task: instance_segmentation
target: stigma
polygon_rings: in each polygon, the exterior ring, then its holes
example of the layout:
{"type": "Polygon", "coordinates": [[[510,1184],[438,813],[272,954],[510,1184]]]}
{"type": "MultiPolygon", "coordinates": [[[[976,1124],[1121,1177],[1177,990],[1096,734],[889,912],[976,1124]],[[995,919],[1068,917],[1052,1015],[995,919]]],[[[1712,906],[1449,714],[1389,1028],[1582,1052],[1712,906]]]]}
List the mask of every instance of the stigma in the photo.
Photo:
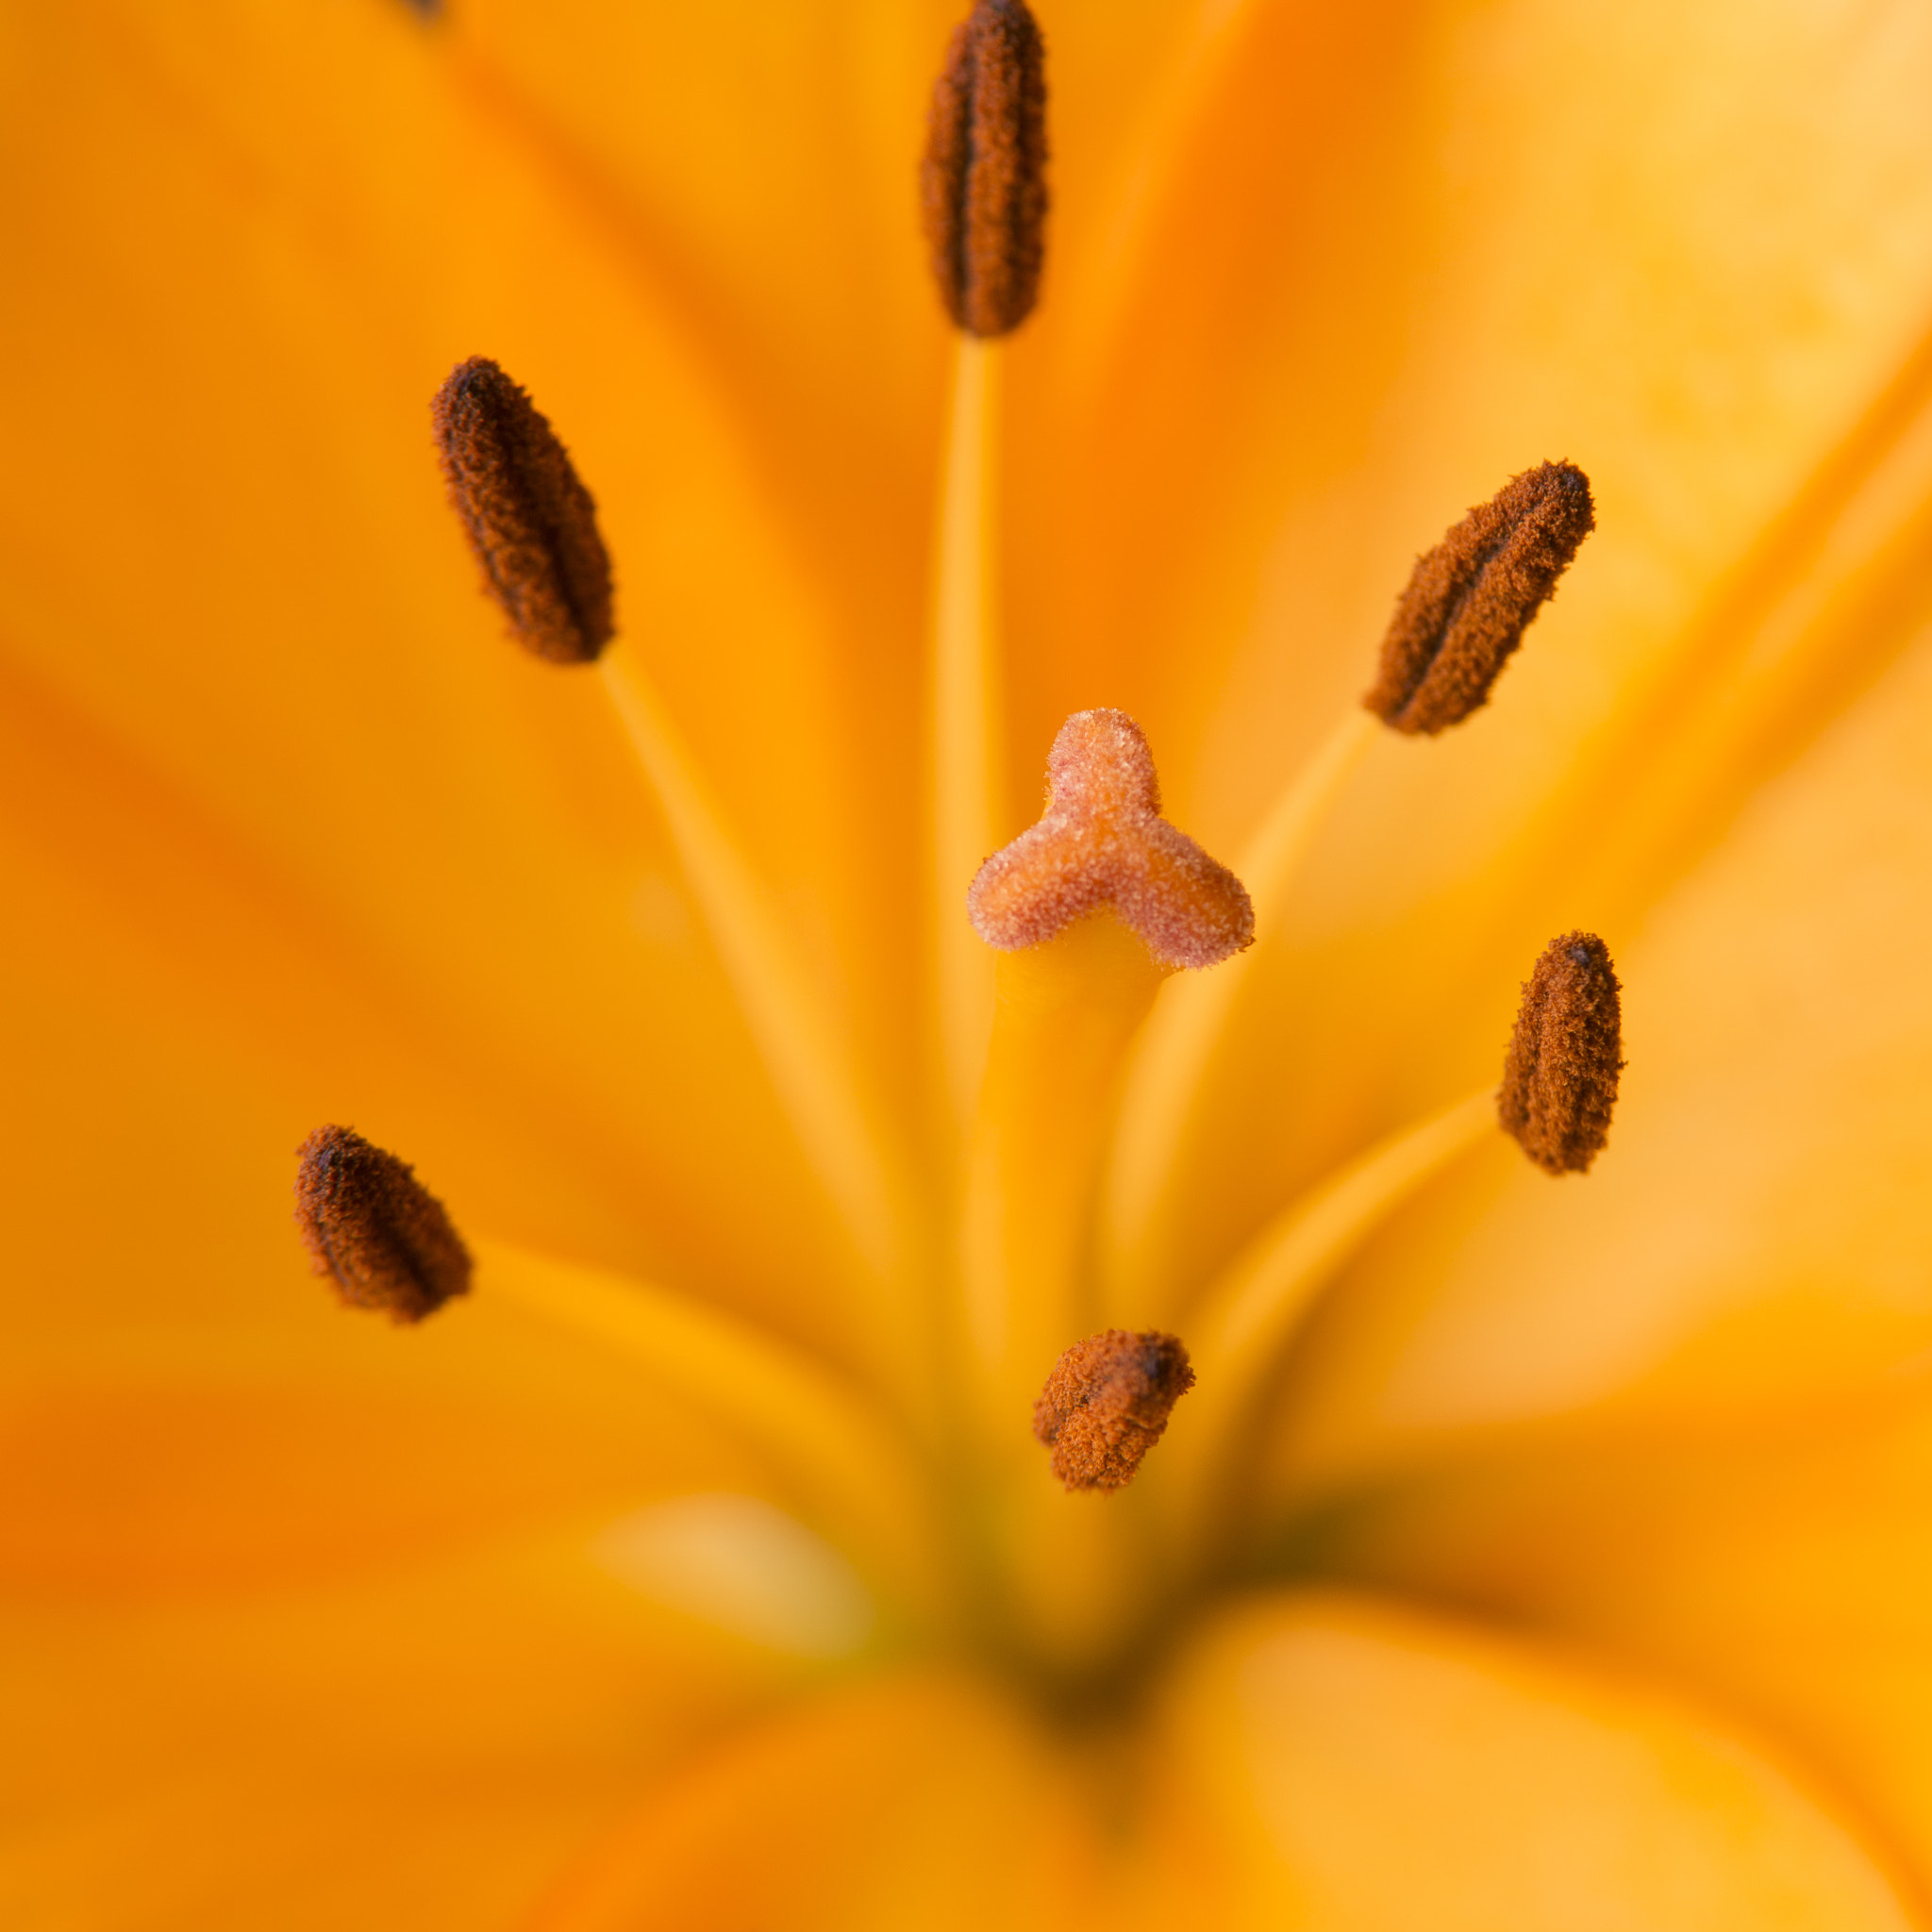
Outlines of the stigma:
{"type": "Polygon", "coordinates": [[[1108,1329],[1072,1345],[1058,1359],[1035,1406],[1033,1426],[1036,1438],[1052,1451],[1051,1470],[1068,1491],[1111,1491],[1126,1486],[1164,1430],[1174,1407],[1195,1380],[1184,1343],[1171,1334],[1108,1329]]]}
{"type": "Polygon", "coordinates": [[[1487,702],[1498,675],[1595,523],[1588,476],[1573,464],[1546,462],[1515,477],[1489,502],[1474,508],[1417,562],[1384,639],[1376,681],[1362,703],[1398,733],[1434,735],[1465,719],[1487,702]]]}
{"type": "Polygon", "coordinates": [[[1552,941],[1538,959],[1524,997],[1507,1052],[1498,1103],[1499,1122],[1537,1165],[1553,1174],[1585,1172],[1606,1144],[1622,1069],[1620,986],[1605,941],[1593,935],[1574,931],[1552,941]]]}
{"type": "Polygon", "coordinates": [[[1146,738],[1131,718],[1117,709],[1094,709],[1076,713],[1060,728],[1048,758],[1046,805],[1040,821],[983,864],[968,890],[968,913],[979,937],[999,950],[1013,951],[1042,943],[1083,916],[1108,907],[1141,939],[1158,963],[1168,968],[1205,968],[1252,944],[1255,916],[1241,881],[1160,816],[1158,777],[1146,738]]]}
{"type": "Polygon", "coordinates": [[[416,1178],[408,1164],[348,1128],[325,1124],[298,1148],[295,1221],[315,1274],[332,1279],[344,1303],[356,1308],[386,1313],[399,1323],[417,1323],[469,1289],[473,1267],[471,1257],[441,1204],[416,1178]]]}
{"type": "Polygon", "coordinates": [[[483,571],[486,590],[504,612],[515,640],[534,655],[554,664],[592,662],[615,634],[610,564],[596,521],[594,502],[551,425],[496,362],[476,356],[458,365],[443,382],[432,404],[433,427],[451,499],[483,571]]]}

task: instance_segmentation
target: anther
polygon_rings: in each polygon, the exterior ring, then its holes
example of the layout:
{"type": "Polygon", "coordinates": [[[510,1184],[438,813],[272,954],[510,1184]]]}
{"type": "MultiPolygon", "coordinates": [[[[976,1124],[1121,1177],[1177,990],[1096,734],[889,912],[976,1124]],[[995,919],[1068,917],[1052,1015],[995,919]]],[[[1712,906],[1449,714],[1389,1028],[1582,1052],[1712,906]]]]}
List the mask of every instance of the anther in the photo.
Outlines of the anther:
{"type": "Polygon", "coordinates": [[[1574,931],[1549,942],[1527,983],[1507,1056],[1497,1107],[1501,1124],[1520,1142],[1531,1159],[1552,1174],[1586,1171],[1606,1143],[1622,1068],[1619,984],[1605,941],[1592,935],[1574,931]]]}
{"type": "Polygon", "coordinates": [[[1163,967],[1202,967],[1217,963],[1253,942],[1253,907],[1240,880],[1160,816],[1158,779],[1146,739],[1131,718],[1117,709],[1077,712],[1060,728],[1048,758],[1046,807],[1040,821],[982,865],[968,891],[968,914],[982,940],[1004,951],[1041,944],[1081,916],[1109,906],[1163,967]]]}
{"type": "Polygon", "coordinates": [[[547,421],[496,362],[473,357],[453,370],[434,398],[431,416],[451,499],[484,570],[486,589],[505,611],[515,640],[539,658],[557,663],[592,662],[614,634],[610,565],[596,522],[594,503],[547,421]]]}
{"type": "Polygon", "coordinates": [[[469,1289],[473,1261],[443,1208],[422,1185],[407,1163],[347,1128],[325,1124],[298,1148],[295,1221],[315,1274],[332,1278],[345,1303],[357,1308],[385,1312],[398,1322],[416,1323],[469,1289]]]}
{"type": "Polygon", "coordinates": [[[1017,328],[1034,308],[1043,258],[1042,232],[1047,207],[1043,48],[1039,29],[1024,0],[978,0],[970,17],[956,29],[932,99],[921,185],[924,226],[942,301],[955,325],[977,337],[996,337],[1017,328]]]}
{"type": "Polygon", "coordinates": [[[1502,668],[1595,524],[1587,475],[1573,464],[1546,462],[1513,478],[1491,501],[1474,509],[1418,561],[1384,640],[1376,683],[1363,700],[1366,708],[1400,733],[1435,735],[1483,707],[1502,668]]]}
{"type": "Polygon", "coordinates": [[[1184,1344],[1171,1334],[1108,1329],[1072,1345],[1058,1360],[1034,1408],[1033,1427],[1036,1438],[1052,1450],[1051,1470],[1068,1490],[1118,1490],[1131,1480],[1143,1457],[1162,1435],[1174,1407],[1195,1380],[1184,1344]]]}

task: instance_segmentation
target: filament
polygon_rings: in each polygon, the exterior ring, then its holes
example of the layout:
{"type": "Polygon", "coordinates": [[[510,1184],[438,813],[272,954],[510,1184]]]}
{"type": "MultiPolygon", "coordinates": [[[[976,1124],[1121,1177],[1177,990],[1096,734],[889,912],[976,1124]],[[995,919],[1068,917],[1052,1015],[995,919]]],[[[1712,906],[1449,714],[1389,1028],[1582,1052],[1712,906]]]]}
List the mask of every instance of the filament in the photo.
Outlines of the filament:
{"type": "Polygon", "coordinates": [[[907,1281],[911,1260],[908,1190],[862,1092],[849,1052],[817,1000],[766,892],[733,841],[631,646],[620,642],[598,666],[664,819],[687,878],[800,1148],[843,1223],[870,1290],[864,1326],[885,1371],[903,1391],[923,1379],[914,1305],[907,1281]]]}
{"type": "Polygon", "coordinates": [[[993,1004],[991,958],[967,922],[966,887],[999,841],[995,804],[1001,794],[996,599],[997,456],[1001,351],[996,344],[962,335],[958,339],[954,392],[943,461],[930,674],[931,845],[930,909],[940,1069],[948,1117],[958,1133],[971,1114],[984,1068],[993,1004]]]}
{"type": "Polygon", "coordinates": [[[1122,1324],[1166,1319],[1172,1314],[1163,1289],[1177,1158],[1194,1115],[1202,1084],[1257,955],[1278,920],[1294,874],[1328,811],[1380,728],[1369,714],[1352,707],[1299,773],[1280,792],[1234,867],[1253,900],[1258,945],[1207,973],[1177,975],[1166,985],[1130,1057],[1113,1141],[1102,1187],[1099,1236],[1106,1316],[1122,1324]]]}
{"type": "Polygon", "coordinates": [[[943,1561],[907,1446],[866,1403],[817,1366],[746,1323],[657,1287],[491,1241],[476,1241],[478,1299],[508,1303],[631,1358],[758,1447],[828,1530],[907,1599],[933,1599],[943,1592],[943,1561]]]}
{"type": "Polygon", "coordinates": [[[1199,1386],[1157,1468],[1181,1541],[1197,1547],[1220,1526],[1216,1504],[1229,1500],[1232,1456],[1242,1441],[1260,1393],[1312,1300],[1384,1219],[1457,1157],[1498,1129],[1493,1089],[1486,1088],[1375,1144],[1277,1216],[1222,1275],[1186,1324],[1199,1386]]]}

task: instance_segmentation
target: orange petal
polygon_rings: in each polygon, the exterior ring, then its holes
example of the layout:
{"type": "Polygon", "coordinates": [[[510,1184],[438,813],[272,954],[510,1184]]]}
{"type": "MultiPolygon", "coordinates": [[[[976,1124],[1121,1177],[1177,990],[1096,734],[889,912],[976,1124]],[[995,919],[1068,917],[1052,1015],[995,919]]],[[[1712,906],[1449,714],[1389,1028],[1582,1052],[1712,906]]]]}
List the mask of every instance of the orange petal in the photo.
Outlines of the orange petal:
{"type": "Polygon", "coordinates": [[[1766,785],[1725,840],[1616,952],[1625,983],[1627,1074],[1607,1150],[1588,1178],[1550,1182],[1505,1146],[1442,1185],[1341,1287],[1297,1375],[1296,1451],[1307,1472],[1412,1456],[1424,1442],[1515,1418],[1585,1409],[1699,1415],[1805,1400],[1918,1356],[1932,1344],[1932,1282],[1924,1259],[1925,1202],[1932,1193],[1932,1015],[1922,964],[1932,948],[1932,635],[1928,635],[1787,774],[1766,785]]]}
{"type": "Polygon", "coordinates": [[[838,1926],[858,1932],[874,1928],[1052,1928],[1082,1923],[1093,1882],[1092,1845],[1060,1767],[1024,1723],[971,1681],[917,1675],[892,1678],[823,1701],[727,1745],[684,1772],[604,1845],[532,1920],[530,1932],[648,1932],[648,1928],[838,1926]]]}
{"type": "Polygon", "coordinates": [[[16,1922],[128,1928],[169,1923],[238,1932],[313,1913],[313,1923],[392,1927],[501,1925],[668,1760],[794,1676],[741,1645],[701,1640],[590,1569],[575,1547],[540,1544],[486,1551],[326,1590],[266,1589],[226,1604],[152,1602],[136,1613],[62,1603],[6,1610],[0,1665],[9,1742],[0,1786],[10,1824],[0,1845],[0,1893],[16,1922]]]}
{"type": "Polygon", "coordinates": [[[1158,1798],[1141,1886],[1148,1924],[1347,1925],[1370,1932],[1622,1932],[1903,1929],[1910,1923],[1899,1894],[1867,1846],[1819,1794],[1736,1732],[1653,1692],[1538,1647],[1357,1599],[1289,1597],[1238,1610],[1198,1646],[1173,1686],[1160,1727],[1158,1798]]]}
{"type": "MultiPolygon", "coordinates": [[[[879,875],[871,760],[883,736],[856,746],[827,641],[847,628],[815,566],[777,527],[735,413],[628,256],[621,231],[446,68],[447,42],[396,5],[262,19],[233,8],[192,25],[130,0],[85,30],[48,15],[7,63],[4,144],[46,192],[15,203],[8,247],[31,298],[9,307],[0,335],[21,442],[36,454],[3,485],[7,653],[179,787],[441,1025],[542,1072],[556,1109],[592,1129],[671,1219],[713,1189],[729,1147],[778,1182],[796,1165],[596,685],[526,661],[502,639],[445,503],[426,433],[428,397],[458,358],[485,347],[528,385],[584,468],[618,562],[620,621],[663,673],[670,701],[824,978],[853,996],[841,1015],[893,1070],[904,1066],[911,968],[879,875]]],[[[809,1265],[813,1216],[743,1212],[742,1197],[696,1249],[765,1229],[767,1253],[723,1265],[741,1279],[809,1265]]],[[[895,638],[919,627],[918,586],[910,586],[895,638]]]]}
{"type": "Polygon", "coordinates": [[[213,1346],[164,1366],[168,1345],[152,1341],[112,1379],[117,1337],[101,1336],[97,1372],[83,1379],[42,1367],[32,1387],[0,1400],[0,1510],[10,1527],[0,1555],[0,1586],[29,1600],[133,1601],[225,1595],[379,1571],[588,1511],[616,1512],[643,1497],[682,1490],[758,1485],[758,1465],[654,1391],[647,1419],[597,1397],[593,1377],[575,1377],[568,1404],[545,1397],[546,1370],[534,1361],[522,1399],[489,1401],[435,1383],[413,1362],[398,1376],[356,1375],[308,1360],[221,1357],[213,1346]]]}
{"type": "MultiPolygon", "coordinates": [[[[1388,742],[1370,762],[1296,896],[1293,942],[1256,971],[1240,1041],[1222,1065],[1188,1176],[1195,1208],[1174,1249],[1198,1281],[1237,1248],[1287,1191],[1485,1072],[1527,949],[1603,910],[1568,902],[1580,862],[1681,721],[1663,706],[1680,674],[1757,643],[1743,616],[1716,637],[1691,626],[1922,341],[1932,273],[1932,131],[1915,105],[1932,83],[1932,49],[1910,8],[1885,5],[1852,30],[1740,1],[1701,12],[1696,54],[1671,7],[1643,0],[1584,53],[1561,8],[1462,6],[1424,16],[1260,6],[1223,9],[1229,42],[1137,242],[1119,320],[1057,350],[1030,390],[1016,354],[1011,383],[1038,446],[1015,459],[1036,493],[1015,501],[1015,524],[1035,535],[1014,562],[1015,659],[1032,670],[1032,730],[1073,702],[1125,705],[1171,754],[1174,816],[1213,850],[1236,851],[1269,794],[1366,682],[1375,644],[1415,553],[1526,461],[1570,457],[1599,485],[1602,525],[1480,720],[1426,751],[1388,742]],[[1886,186],[1904,169],[1909,208],[1886,186]]],[[[1826,662],[1876,669],[1899,640],[1887,613],[1817,645],[1826,662]]],[[[1749,732],[1740,757],[1712,755],[1727,808],[1768,763],[1749,732]]],[[[1783,722],[1807,733],[1844,694],[1827,675],[1823,703],[1783,722]]],[[[1666,840],[1646,854],[1644,885],[1679,859],[1666,840]]]]}
{"type": "Polygon", "coordinates": [[[1337,1515],[1325,1557],[1339,1571],[1611,1649],[1673,1682],[1690,1684],[1800,1752],[1903,1853],[1923,1884],[1932,1879],[1932,1560],[1924,1527],[1932,1516],[1932,1413],[1923,1370],[1890,1386],[1794,1417],[1746,1427],[1665,1426],[1647,1432],[1539,1428],[1518,1431],[1337,1515]]]}

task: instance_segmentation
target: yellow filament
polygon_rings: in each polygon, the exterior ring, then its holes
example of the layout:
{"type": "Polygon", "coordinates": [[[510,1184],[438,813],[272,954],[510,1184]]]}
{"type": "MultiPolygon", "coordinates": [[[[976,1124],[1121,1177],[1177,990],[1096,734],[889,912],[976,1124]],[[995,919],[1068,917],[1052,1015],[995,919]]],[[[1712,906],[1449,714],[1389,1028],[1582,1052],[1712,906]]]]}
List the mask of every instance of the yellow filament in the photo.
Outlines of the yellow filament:
{"type": "Polygon", "coordinates": [[[1299,774],[1281,791],[1235,866],[1255,906],[1257,945],[1217,968],[1177,975],[1166,985],[1130,1059],[1102,1194],[1099,1238],[1107,1319],[1131,1327],[1168,1319],[1172,1312],[1163,1291],[1172,1230],[1176,1158],[1192,1121],[1201,1085],[1256,957],[1280,914],[1294,874],[1329,808],[1380,727],[1369,713],[1356,708],[1344,716],[1299,774]]]}
{"type": "Polygon", "coordinates": [[[920,1341],[908,1277],[911,1261],[908,1191],[888,1141],[863,1100],[856,1067],[810,987],[767,894],[736,845],[633,650],[622,641],[599,659],[599,668],[664,819],[727,976],[807,1160],[842,1220],[871,1291],[863,1327],[880,1353],[881,1366],[903,1389],[919,1375],[920,1341]]]}
{"type": "Polygon", "coordinates": [[[1001,786],[995,599],[999,344],[961,335],[958,342],[955,384],[944,459],[937,553],[930,684],[931,882],[930,908],[940,1070],[948,1115],[957,1132],[963,1129],[974,1102],[985,1060],[993,1004],[991,958],[966,920],[965,892],[978,866],[999,843],[996,817],[1001,786]]]}
{"type": "Polygon", "coordinates": [[[478,1296],[519,1307],[630,1357],[757,1446],[819,1523],[905,1599],[915,1596],[927,1614],[942,1607],[944,1569],[907,1446],[859,1397],[814,1364],[741,1321],[650,1285],[489,1241],[475,1242],[478,1296]]]}
{"type": "Polygon", "coordinates": [[[1044,945],[998,957],[992,1041],[970,1151],[960,1225],[960,1260],[966,1343],[993,1445],[1037,1457],[1028,1430],[1032,1403],[1059,1352],[1096,1325],[1085,1260],[1100,1141],[1124,1047],[1153,1001],[1162,975],[1138,939],[1106,912],[1083,920],[1044,945]]]}
{"type": "Polygon", "coordinates": [[[1188,1343],[1199,1378],[1148,1469],[1156,1473],[1178,1541],[1197,1549],[1220,1527],[1215,1500],[1228,1497],[1231,1457],[1242,1441],[1257,1403],[1290,1337],[1320,1290],[1386,1217],[1446,1165],[1497,1128],[1494,1094],[1488,1089],[1382,1141],[1279,1215],[1225,1272],[1189,1324],[1188,1343]]]}

